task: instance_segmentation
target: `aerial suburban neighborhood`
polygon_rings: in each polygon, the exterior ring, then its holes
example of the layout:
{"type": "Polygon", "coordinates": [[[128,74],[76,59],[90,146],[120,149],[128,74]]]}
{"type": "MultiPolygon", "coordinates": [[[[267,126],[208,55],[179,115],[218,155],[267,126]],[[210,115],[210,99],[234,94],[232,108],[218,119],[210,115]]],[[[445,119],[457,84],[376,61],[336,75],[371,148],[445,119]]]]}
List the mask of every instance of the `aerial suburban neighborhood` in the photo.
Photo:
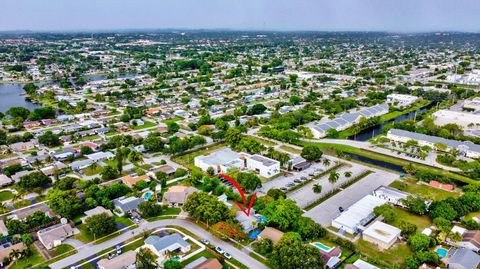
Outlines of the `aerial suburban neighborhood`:
{"type": "Polygon", "coordinates": [[[417,32],[371,31],[339,32],[252,30],[172,30],[16,31],[0,28],[0,60],[0,268],[141,269],[299,268],[358,269],[480,269],[480,33],[451,31],[417,32]]]}

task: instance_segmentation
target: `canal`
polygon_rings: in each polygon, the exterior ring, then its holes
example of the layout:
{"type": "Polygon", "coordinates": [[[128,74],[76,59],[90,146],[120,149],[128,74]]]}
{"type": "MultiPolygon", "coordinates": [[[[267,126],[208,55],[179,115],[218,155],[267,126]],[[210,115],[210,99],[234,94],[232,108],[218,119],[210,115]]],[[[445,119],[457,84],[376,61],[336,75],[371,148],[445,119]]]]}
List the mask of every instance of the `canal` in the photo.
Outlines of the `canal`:
{"type": "Polygon", "coordinates": [[[430,109],[436,105],[436,104],[432,102],[432,103],[422,108],[399,116],[393,119],[384,122],[375,126],[366,129],[355,135],[348,137],[347,139],[351,140],[362,141],[367,141],[377,135],[381,134],[383,126],[384,126],[389,123],[394,122],[399,122],[408,119],[414,119],[417,114],[428,111],[430,109]]]}

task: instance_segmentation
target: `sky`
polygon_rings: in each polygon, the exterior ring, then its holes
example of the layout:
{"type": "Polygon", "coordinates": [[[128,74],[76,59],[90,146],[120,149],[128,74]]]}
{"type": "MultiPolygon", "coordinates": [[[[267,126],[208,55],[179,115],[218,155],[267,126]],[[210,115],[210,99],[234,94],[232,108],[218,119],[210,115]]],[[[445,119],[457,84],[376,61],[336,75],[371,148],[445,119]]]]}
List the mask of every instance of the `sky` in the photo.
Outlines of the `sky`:
{"type": "Polygon", "coordinates": [[[325,31],[379,31],[402,32],[461,31],[480,32],[480,0],[272,0],[0,0],[0,31],[24,30],[45,31],[109,30],[134,29],[216,29],[293,31],[302,30],[325,31]]]}

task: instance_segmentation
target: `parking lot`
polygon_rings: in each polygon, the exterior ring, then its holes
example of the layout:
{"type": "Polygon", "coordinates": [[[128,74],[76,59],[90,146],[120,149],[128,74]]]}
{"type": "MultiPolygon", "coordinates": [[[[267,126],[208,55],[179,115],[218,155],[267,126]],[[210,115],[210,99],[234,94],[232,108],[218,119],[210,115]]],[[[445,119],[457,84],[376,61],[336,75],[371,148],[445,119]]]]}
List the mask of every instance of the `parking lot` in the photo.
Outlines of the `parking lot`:
{"type": "Polygon", "coordinates": [[[296,201],[297,205],[302,208],[307,206],[350,180],[368,170],[368,168],[361,165],[355,164],[347,164],[337,169],[337,171],[339,174],[339,179],[335,184],[331,184],[328,180],[330,174],[328,173],[317,179],[311,181],[302,187],[287,194],[287,197],[296,201]],[[319,184],[323,187],[321,193],[314,193],[312,187],[313,189],[314,184],[319,184]],[[343,174],[347,171],[349,171],[352,173],[350,177],[347,177],[343,174]]]}
{"type": "Polygon", "coordinates": [[[321,162],[316,163],[315,161],[310,167],[302,171],[297,172],[293,171],[289,174],[280,176],[262,184],[262,187],[258,191],[259,194],[266,194],[269,189],[276,188],[276,189],[289,188],[301,183],[301,182],[311,178],[334,166],[336,159],[328,157],[330,163],[327,167],[321,162]],[[291,187],[286,187],[289,183],[291,187]],[[297,182],[294,181],[297,180],[297,182]]]}
{"type": "Polygon", "coordinates": [[[395,180],[399,178],[398,174],[388,172],[376,169],[370,169],[374,172],[328,199],[319,205],[306,212],[304,215],[311,218],[316,222],[325,227],[331,226],[331,220],[335,218],[340,214],[339,207],[346,209],[365,196],[372,193],[373,190],[383,185],[387,186],[388,185],[395,180]]]}

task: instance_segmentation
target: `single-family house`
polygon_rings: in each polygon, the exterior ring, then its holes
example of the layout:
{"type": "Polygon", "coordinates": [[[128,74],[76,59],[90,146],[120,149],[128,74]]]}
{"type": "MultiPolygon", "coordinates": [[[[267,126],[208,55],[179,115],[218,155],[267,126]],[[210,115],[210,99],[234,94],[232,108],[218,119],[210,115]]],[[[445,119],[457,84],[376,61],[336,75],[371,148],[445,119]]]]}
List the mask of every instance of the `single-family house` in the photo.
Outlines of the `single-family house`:
{"type": "Polygon", "coordinates": [[[98,152],[86,155],[84,156],[91,160],[95,162],[98,162],[103,160],[110,159],[114,158],[116,156],[112,153],[107,151],[108,152],[98,152]]]}
{"type": "Polygon", "coordinates": [[[223,267],[222,265],[217,259],[213,258],[208,259],[202,256],[202,257],[199,258],[193,261],[185,266],[185,269],[222,269],[223,267]]]}
{"type": "Polygon", "coordinates": [[[118,198],[113,200],[115,207],[116,210],[120,211],[120,215],[122,215],[126,213],[129,213],[138,209],[138,205],[146,200],[142,199],[144,198],[138,198],[136,197],[132,196],[127,198],[123,197],[118,198]]]}
{"type": "Polygon", "coordinates": [[[113,216],[113,215],[111,211],[101,206],[98,206],[94,208],[86,211],[84,212],[85,216],[81,218],[82,223],[85,223],[85,220],[93,216],[102,214],[106,214],[109,216],[113,216]]]}
{"type": "Polygon", "coordinates": [[[473,251],[478,252],[480,249],[480,231],[478,230],[474,230],[472,231],[467,231],[463,233],[461,241],[456,244],[460,247],[471,249],[473,251]]]}
{"type": "Polygon", "coordinates": [[[38,231],[37,234],[39,241],[44,245],[46,249],[50,250],[62,244],[63,241],[74,234],[74,229],[68,223],[66,224],[61,223],[46,228],[38,231]]]}
{"type": "Polygon", "coordinates": [[[136,252],[132,250],[126,252],[114,257],[110,259],[104,258],[98,261],[97,263],[98,269],[135,269],[136,257],[136,252]]]}
{"type": "Polygon", "coordinates": [[[172,234],[161,237],[156,235],[152,235],[145,239],[143,247],[147,248],[153,252],[158,258],[157,260],[161,261],[165,259],[165,255],[168,253],[174,253],[180,255],[187,253],[191,249],[191,245],[186,241],[178,234],[172,234]]]}
{"type": "Polygon", "coordinates": [[[254,230],[257,226],[259,222],[258,218],[255,214],[255,210],[252,208],[249,213],[249,215],[245,214],[242,210],[238,210],[235,217],[236,219],[240,224],[243,228],[244,232],[249,233],[254,230]]]}
{"type": "Polygon", "coordinates": [[[448,252],[446,258],[447,269],[477,269],[480,263],[480,256],[473,251],[467,248],[451,248],[448,252]]]}
{"type": "Polygon", "coordinates": [[[188,196],[193,193],[197,191],[197,189],[193,187],[184,186],[180,185],[176,185],[178,186],[173,186],[169,188],[167,192],[164,193],[163,198],[163,202],[171,205],[178,206],[182,206],[186,201],[188,196]]]}
{"type": "Polygon", "coordinates": [[[133,176],[127,175],[120,178],[123,184],[127,185],[129,188],[133,188],[137,183],[141,181],[150,182],[150,178],[146,173],[145,175],[139,176],[133,176]]]}

